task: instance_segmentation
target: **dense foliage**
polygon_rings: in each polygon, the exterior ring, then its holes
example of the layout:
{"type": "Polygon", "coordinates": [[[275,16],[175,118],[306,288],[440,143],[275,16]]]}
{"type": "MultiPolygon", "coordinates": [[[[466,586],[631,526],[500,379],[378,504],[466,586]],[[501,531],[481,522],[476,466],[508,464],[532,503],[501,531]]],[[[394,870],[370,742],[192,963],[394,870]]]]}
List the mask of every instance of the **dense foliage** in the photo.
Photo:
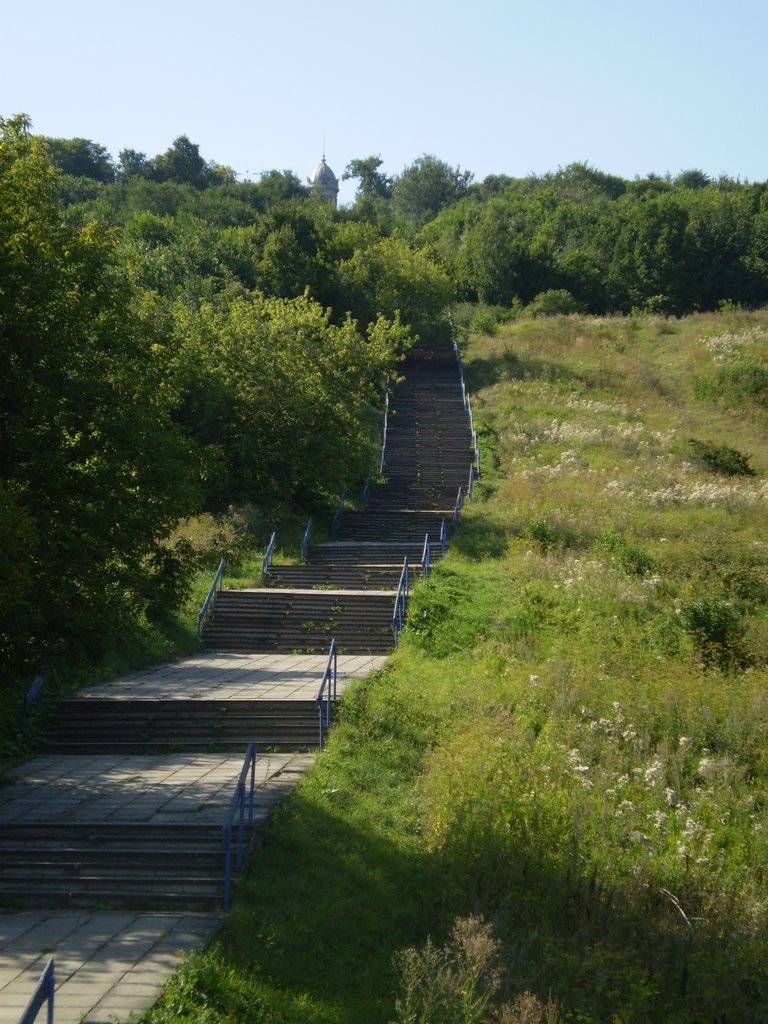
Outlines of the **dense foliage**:
{"type": "Polygon", "coordinates": [[[364,223],[350,222],[327,203],[317,201],[291,172],[271,171],[255,183],[237,183],[232,171],[206,161],[184,135],[157,158],[124,150],[116,167],[102,146],[85,139],[43,139],[33,136],[26,117],[0,120],[0,344],[4,361],[0,384],[0,553],[6,568],[0,586],[3,617],[0,671],[20,682],[42,666],[47,672],[97,660],[130,623],[155,621],[179,606],[195,569],[200,528],[178,524],[202,513],[219,516],[238,504],[255,509],[249,520],[263,525],[289,508],[313,511],[365,478],[372,465],[384,384],[416,332],[437,323],[453,295],[450,281],[428,252],[364,223]]]}
{"type": "Polygon", "coordinates": [[[446,556],[413,591],[406,630],[384,670],[346,690],[326,751],[273,822],[213,947],[190,958],[146,1021],[234,1024],[241,1021],[328,1024],[555,1024],[763,1024],[768,1000],[767,844],[768,830],[768,594],[766,409],[757,392],[736,405],[697,390],[696,381],[743,364],[768,366],[768,313],[733,312],[672,320],[657,316],[522,318],[470,338],[464,352],[484,470],[446,556]]]}

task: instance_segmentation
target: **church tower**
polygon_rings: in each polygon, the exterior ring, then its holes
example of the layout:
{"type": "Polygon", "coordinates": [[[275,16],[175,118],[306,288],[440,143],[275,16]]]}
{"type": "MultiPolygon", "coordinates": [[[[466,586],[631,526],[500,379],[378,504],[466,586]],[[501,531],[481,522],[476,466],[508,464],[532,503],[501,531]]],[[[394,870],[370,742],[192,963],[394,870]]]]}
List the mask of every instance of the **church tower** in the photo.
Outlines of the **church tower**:
{"type": "Polygon", "coordinates": [[[316,192],[323,198],[336,204],[339,190],[339,182],[332,169],[327,165],[324,153],[322,159],[308,179],[308,183],[313,193],[316,192]]]}

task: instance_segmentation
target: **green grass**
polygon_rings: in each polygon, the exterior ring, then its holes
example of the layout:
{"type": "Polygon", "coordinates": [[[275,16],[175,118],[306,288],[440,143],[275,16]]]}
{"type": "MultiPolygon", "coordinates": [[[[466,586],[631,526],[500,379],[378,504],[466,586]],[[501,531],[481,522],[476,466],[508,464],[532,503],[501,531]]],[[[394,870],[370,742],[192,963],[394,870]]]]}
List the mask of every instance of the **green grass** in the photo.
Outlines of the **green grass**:
{"type": "Polygon", "coordinates": [[[550,997],[564,1022],[760,1022],[768,1001],[768,937],[766,923],[768,844],[768,590],[766,413],[758,395],[730,405],[695,386],[731,364],[768,365],[768,315],[736,312],[685,319],[560,317],[516,322],[470,338],[464,354],[486,471],[446,559],[413,595],[408,626],[387,669],[349,690],[325,754],[273,821],[264,848],[256,852],[226,924],[210,949],[189,959],[146,1020],[228,1022],[290,1021],[362,1024],[392,1021],[551,1020],[550,997]],[[489,924],[498,953],[498,986],[486,1010],[475,1016],[462,1003],[407,1018],[402,964],[446,965],[425,943],[448,950],[456,921],[473,915],[489,924]],[[724,475],[691,459],[690,437],[748,455],[756,477],[724,475]],[[528,1014],[500,1007],[527,993],[537,998],[528,1014]]]}

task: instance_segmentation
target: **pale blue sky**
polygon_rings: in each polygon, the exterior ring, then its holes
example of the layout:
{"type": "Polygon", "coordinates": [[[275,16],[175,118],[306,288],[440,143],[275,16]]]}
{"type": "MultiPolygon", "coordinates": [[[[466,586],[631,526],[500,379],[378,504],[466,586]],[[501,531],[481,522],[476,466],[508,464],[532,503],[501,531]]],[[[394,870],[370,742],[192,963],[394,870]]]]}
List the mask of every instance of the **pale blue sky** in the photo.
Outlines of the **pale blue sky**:
{"type": "MultiPolygon", "coordinates": [[[[395,1],[374,5],[352,0],[232,1],[217,8],[208,0],[138,0],[119,4],[106,0],[2,0],[0,7],[0,114],[29,113],[36,132],[54,136],[91,138],[115,155],[126,146],[155,156],[183,133],[199,144],[202,155],[246,174],[277,167],[309,175],[323,152],[339,177],[351,159],[380,153],[386,173],[394,174],[425,152],[474,172],[478,180],[492,173],[543,173],[578,160],[626,177],[693,168],[753,180],[768,180],[768,55],[768,1],[654,0],[630,4],[593,0],[541,0],[538,4],[493,0],[395,1]]],[[[354,186],[348,182],[341,198],[350,199],[354,186]]]]}

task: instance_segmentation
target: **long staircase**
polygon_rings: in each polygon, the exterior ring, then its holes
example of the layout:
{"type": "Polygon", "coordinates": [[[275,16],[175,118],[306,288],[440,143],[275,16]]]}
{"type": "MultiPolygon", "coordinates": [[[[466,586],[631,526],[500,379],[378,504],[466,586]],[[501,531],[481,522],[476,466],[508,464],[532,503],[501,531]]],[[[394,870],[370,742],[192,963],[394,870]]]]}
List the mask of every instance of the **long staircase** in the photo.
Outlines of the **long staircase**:
{"type": "Polygon", "coordinates": [[[406,556],[412,581],[418,580],[427,536],[432,562],[442,555],[441,539],[452,527],[459,489],[466,487],[472,473],[473,447],[453,350],[444,343],[421,343],[412,350],[401,369],[404,379],[394,390],[388,424],[383,472],[386,482],[372,486],[364,509],[343,511],[332,541],[311,546],[306,565],[271,567],[265,588],[221,592],[205,635],[206,648],[219,651],[266,651],[321,652],[335,639],[340,652],[388,654],[395,642],[392,625],[394,598],[406,556]]]}
{"type": "MultiPolygon", "coordinates": [[[[0,814],[0,897],[19,905],[201,910],[221,906],[222,822],[244,747],[254,740],[267,763],[256,798],[256,822],[265,820],[274,801],[281,798],[307,763],[307,753],[318,745],[318,716],[315,700],[285,699],[212,698],[204,694],[146,699],[88,697],[64,701],[45,740],[39,771],[71,767],[72,779],[63,781],[57,793],[60,812],[47,820],[33,821],[37,771],[5,794],[7,815],[0,814]],[[185,785],[188,776],[197,772],[195,785],[185,785]]],[[[454,517],[459,491],[472,479],[473,443],[453,351],[446,343],[419,343],[400,368],[404,380],[395,386],[388,419],[382,481],[371,487],[366,507],[342,512],[333,540],[310,546],[306,565],[272,566],[264,588],[220,592],[204,636],[204,649],[222,656],[326,654],[333,639],[341,656],[389,654],[396,642],[393,623],[395,599],[406,556],[412,582],[419,578],[426,541],[432,562],[441,557],[454,517]]]]}

